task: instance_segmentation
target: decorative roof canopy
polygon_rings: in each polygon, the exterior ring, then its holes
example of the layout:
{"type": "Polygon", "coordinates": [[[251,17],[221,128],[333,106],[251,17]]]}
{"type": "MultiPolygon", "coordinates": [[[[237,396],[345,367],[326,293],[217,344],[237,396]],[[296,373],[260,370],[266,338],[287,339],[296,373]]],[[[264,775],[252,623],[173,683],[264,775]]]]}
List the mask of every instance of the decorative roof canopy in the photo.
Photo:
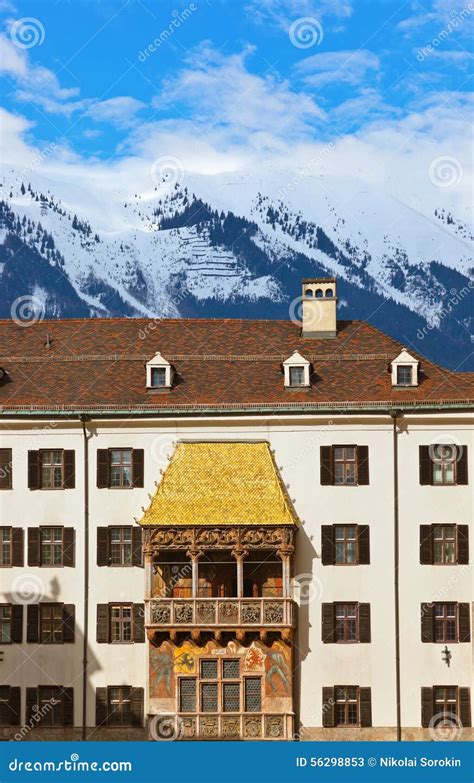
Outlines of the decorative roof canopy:
{"type": "Polygon", "coordinates": [[[264,442],[179,442],[153,498],[140,523],[144,526],[165,526],[188,525],[205,526],[228,525],[298,525],[298,520],[283,484],[268,444],[264,442]]]}

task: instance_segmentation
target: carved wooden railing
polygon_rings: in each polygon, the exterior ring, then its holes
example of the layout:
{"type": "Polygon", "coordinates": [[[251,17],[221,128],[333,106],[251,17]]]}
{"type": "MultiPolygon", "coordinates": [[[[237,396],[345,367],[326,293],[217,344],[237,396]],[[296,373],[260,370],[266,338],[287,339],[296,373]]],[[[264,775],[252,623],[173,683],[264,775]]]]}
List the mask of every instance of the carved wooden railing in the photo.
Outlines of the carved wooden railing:
{"type": "Polygon", "coordinates": [[[286,740],[293,739],[293,717],[292,713],[272,714],[257,713],[203,714],[189,713],[176,715],[149,715],[149,730],[150,738],[155,739],[163,733],[163,725],[167,736],[177,740],[286,740]]]}
{"type": "Polygon", "coordinates": [[[283,627],[294,627],[295,621],[293,600],[288,598],[192,598],[188,599],[166,598],[151,598],[146,601],[146,626],[165,629],[185,627],[201,628],[238,627],[274,628],[283,627]]]}

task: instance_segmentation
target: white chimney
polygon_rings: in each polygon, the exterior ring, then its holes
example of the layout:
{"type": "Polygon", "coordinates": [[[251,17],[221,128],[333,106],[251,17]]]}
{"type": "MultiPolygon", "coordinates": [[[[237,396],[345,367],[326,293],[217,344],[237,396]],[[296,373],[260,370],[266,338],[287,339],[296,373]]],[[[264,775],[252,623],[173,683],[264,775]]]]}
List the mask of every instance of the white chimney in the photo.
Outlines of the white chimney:
{"type": "Polygon", "coordinates": [[[302,311],[303,315],[302,336],[311,338],[328,339],[335,338],[337,334],[336,307],[337,303],[335,278],[309,278],[302,281],[302,311]]]}

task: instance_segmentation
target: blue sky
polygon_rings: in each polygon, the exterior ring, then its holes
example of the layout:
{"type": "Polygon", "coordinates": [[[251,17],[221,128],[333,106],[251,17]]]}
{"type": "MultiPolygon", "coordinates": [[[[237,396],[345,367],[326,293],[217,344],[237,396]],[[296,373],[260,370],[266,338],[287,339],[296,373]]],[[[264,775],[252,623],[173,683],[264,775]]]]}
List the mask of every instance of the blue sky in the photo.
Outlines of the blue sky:
{"type": "Polygon", "coordinates": [[[258,85],[247,80],[256,76],[263,84],[261,96],[280,94],[284,105],[286,92],[308,100],[287,131],[297,136],[311,131],[320,139],[353,133],[370,123],[399,118],[435,102],[462,106],[463,94],[469,91],[473,17],[468,3],[337,0],[330,2],[222,2],[218,0],[198,0],[194,3],[141,0],[73,0],[1,2],[6,42],[10,44],[13,21],[30,17],[37,22],[32,32],[45,40],[32,45],[25,38],[15,52],[29,63],[23,73],[7,68],[1,82],[5,108],[34,122],[33,138],[47,142],[62,137],[78,153],[108,157],[130,136],[135,126],[170,119],[232,123],[232,112],[228,111],[229,92],[250,89],[251,99],[258,99],[258,85]],[[308,37],[295,46],[289,33],[292,23],[305,18],[308,37]],[[222,91],[222,111],[212,103],[222,91]],[[310,46],[312,34],[318,39],[310,46]]]}
{"type": "MultiPolygon", "coordinates": [[[[137,178],[140,166],[148,171],[157,155],[174,155],[189,171],[210,174],[246,167],[254,170],[264,161],[278,160],[293,168],[316,156],[324,145],[334,144],[334,157],[346,170],[358,161],[364,176],[407,183],[423,197],[430,162],[440,157],[454,158],[464,172],[472,163],[467,127],[472,110],[472,44],[474,0],[455,0],[263,0],[198,0],[191,2],[156,0],[0,0],[3,21],[0,39],[0,76],[2,83],[2,143],[5,159],[19,166],[46,149],[49,165],[63,166],[63,177],[72,177],[92,166],[105,182],[115,173],[137,178]]],[[[460,190],[449,192],[466,205],[469,179],[465,176],[460,190]]]]}

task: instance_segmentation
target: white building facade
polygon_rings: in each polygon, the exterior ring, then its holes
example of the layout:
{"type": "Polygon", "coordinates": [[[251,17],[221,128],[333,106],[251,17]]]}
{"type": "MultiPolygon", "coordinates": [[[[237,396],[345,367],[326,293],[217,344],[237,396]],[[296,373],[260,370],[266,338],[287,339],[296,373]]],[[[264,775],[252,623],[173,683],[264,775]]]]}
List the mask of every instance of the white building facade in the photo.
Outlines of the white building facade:
{"type": "Polygon", "coordinates": [[[27,739],[194,739],[341,740],[424,739],[446,730],[455,739],[472,739],[472,562],[474,378],[441,370],[363,322],[335,323],[336,281],[303,281],[303,324],[246,321],[96,321],[42,322],[27,328],[8,322],[1,323],[4,374],[0,389],[0,622],[0,737],[27,739]]]}

